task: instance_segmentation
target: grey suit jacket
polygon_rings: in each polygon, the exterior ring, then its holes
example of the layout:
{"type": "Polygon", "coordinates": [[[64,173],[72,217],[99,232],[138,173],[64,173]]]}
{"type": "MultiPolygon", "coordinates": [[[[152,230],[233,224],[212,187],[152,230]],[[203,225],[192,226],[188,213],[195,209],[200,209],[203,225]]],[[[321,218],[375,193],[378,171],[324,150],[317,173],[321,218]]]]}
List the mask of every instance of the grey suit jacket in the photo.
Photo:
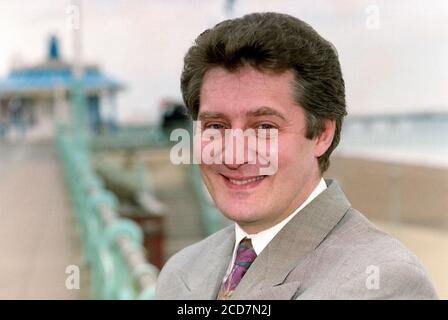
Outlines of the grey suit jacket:
{"type": "MultiPolygon", "coordinates": [[[[345,196],[335,181],[327,180],[328,188],[305,207],[281,230],[255,260],[232,295],[232,299],[436,299],[435,291],[425,271],[414,255],[398,241],[379,230],[360,213],[351,207],[345,196]]],[[[167,262],[159,276],[156,292],[156,299],[215,299],[231,258],[235,239],[234,226],[232,225],[191,246],[180,251],[167,262]]]]}

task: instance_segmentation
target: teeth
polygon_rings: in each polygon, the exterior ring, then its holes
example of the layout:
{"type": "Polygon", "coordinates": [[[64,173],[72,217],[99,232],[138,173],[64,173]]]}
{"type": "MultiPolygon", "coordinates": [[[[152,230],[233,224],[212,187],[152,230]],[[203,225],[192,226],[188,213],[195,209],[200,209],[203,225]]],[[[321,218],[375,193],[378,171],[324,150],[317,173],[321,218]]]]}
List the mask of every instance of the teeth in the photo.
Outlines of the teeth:
{"type": "Polygon", "coordinates": [[[230,179],[229,177],[230,182],[237,185],[242,185],[246,184],[263,179],[266,176],[258,176],[256,177],[244,180],[238,180],[230,179]]]}

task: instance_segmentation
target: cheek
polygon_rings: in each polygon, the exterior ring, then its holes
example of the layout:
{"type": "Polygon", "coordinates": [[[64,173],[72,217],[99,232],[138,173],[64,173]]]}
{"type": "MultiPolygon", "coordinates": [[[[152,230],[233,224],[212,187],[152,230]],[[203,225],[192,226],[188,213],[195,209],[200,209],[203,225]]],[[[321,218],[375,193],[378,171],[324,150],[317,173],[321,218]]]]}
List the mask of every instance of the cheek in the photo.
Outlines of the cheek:
{"type": "Polygon", "coordinates": [[[307,170],[310,165],[311,165],[314,158],[313,153],[312,142],[303,138],[300,139],[296,137],[290,137],[289,139],[285,139],[279,142],[278,160],[279,164],[279,169],[283,169],[284,172],[295,171],[307,170]]]}
{"type": "Polygon", "coordinates": [[[201,164],[200,167],[200,171],[202,178],[202,180],[211,196],[215,197],[220,188],[219,177],[216,173],[216,172],[212,167],[211,165],[207,165],[201,164]]]}
{"type": "Polygon", "coordinates": [[[208,187],[213,189],[213,187],[216,183],[220,182],[221,176],[218,174],[219,170],[219,165],[210,165],[202,163],[198,166],[200,166],[201,175],[204,182],[207,186],[208,187]]]}

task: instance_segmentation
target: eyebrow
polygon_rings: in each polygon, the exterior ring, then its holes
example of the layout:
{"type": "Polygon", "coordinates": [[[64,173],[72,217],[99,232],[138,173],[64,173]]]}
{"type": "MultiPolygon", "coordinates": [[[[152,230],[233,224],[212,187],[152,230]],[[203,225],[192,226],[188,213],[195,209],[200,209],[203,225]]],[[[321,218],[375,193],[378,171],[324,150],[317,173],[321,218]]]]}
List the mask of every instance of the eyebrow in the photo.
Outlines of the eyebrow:
{"type": "Polygon", "coordinates": [[[227,118],[224,114],[219,112],[215,112],[205,111],[206,112],[202,112],[198,115],[198,119],[201,120],[212,119],[223,118],[227,119],[227,118]]]}
{"type": "MultiPolygon", "coordinates": [[[[282,120],[287,121],[285,117],[282,113],[281,113],[276,110],[266,106],[262,106],[264,107],[260,107],[255,110],[249,111],[246,114],[246,116],[251,117],[271,116],[275,116],[282,119],[282,120]]],[[[198,119],[201,120],[212,119],[216,119],[221,118],[228,119],[228,117],[224,114],[220,112],[216,112],[207,111],[203,112],[202,112],[198,115],[198,119]]]]}
{"type": "Polygon", "coordinates": [[[249,116],[257,117],[264,116],[275,116],[282,119],[286,121],[286,119],[283,115],[283,114],[274,109],[271,108],[266,106],[264,106],[255,110],[247,112],[246,115],[249,116]]]}

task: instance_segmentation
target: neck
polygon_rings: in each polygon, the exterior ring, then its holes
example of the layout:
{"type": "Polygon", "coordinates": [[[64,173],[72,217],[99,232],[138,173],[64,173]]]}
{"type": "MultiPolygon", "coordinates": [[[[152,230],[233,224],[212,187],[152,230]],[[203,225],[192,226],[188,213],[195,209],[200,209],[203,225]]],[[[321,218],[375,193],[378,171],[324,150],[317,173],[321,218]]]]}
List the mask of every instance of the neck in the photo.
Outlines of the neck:
{"type": "Polygon", "coordinates": [[[322,178],[321,174],[317,175],[306,184],[298,194],[298,197],[294,199],[285,211],[275,219],[268,221],[261,221],[245,223],[243,222],[237,222],[238,226],[245,232],[249,235],[251,235],[259,233],[269,229],[280,223],[287,218],[292,214],[306,201],[313,191],[318,185],[322,178]]]}

